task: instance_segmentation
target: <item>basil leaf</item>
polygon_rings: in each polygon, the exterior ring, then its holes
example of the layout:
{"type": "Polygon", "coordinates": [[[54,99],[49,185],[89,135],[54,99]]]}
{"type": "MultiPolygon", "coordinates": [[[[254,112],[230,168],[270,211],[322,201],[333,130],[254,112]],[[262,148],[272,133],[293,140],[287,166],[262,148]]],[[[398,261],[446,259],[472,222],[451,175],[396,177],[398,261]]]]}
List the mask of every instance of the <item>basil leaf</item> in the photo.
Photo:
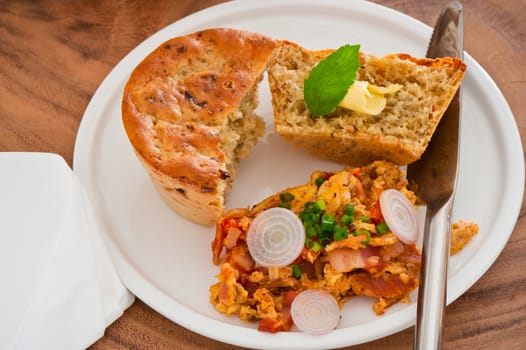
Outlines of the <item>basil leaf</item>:
{"type": "Polygon", "coordinates": [[[344,45],[334,52],[319,62],[311,71],[310,75],[304,82],[304,99],[313,117],[317,117],[332,112],[345,96],[349,88],[355,81],[357,71],[360,65],[359,58],[359,53],[360,45],[344,45]]]}

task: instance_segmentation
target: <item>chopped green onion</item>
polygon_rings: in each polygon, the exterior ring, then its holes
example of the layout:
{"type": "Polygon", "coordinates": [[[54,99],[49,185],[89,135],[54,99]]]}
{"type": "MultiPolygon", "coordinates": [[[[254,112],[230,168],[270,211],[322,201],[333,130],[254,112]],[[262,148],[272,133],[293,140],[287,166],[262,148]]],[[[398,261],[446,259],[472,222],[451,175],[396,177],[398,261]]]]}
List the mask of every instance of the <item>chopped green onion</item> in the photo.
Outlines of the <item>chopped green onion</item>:
{"type": "Polygon", "coordinates": [[[379,233],[377,234],[383,235],[389,232],[390,230],[388,226],[384,220],[383,222],[376,226],[376,231],[379,233]]]}
{"type": "Polygon", "coordinates": [[[354,231],[353,234],[355,236],[365,235],[366,236],[366,240],[362,241],[362,244],[366,245],[369,244],[371,237],[371,235],[369,231],[361,229],[358,229],[354,231]]]}
{"type": "Polygon", "coordinates": [[[332,230],[323,230],[321,226],[319,228],[318,236],[319,240],[325,239],[330,237],[332,233],[332,230]]]}
{"type": "Polygon", "coordinates": [[[366,215],[362,216],[361,216],[359,220],[362,222],[368,222],[370,221],[370,217],[366,215]]]}
{"type": "Polygon", "coordinates": [[[350,215],[344,214],[341,218],[341,222],[345,225],[347,226],[351,224],[354,220],[350,215]]]}
{"type": "Polygon", "coordinates": [[[330,221],[322,221],[321,225],[321,231],[324,232],[331,232],[333,231],[334,223],[330,221]]]}
{"type": "Polygon", "coordinates": [[[323,183],[324,181],[325,183],[325,178],[321,176],[319,177],[315,180],[315,183],[318,187],[322,185],[323,183]]]}
{"type": "Polygon", "coordinates": [[[334,232],[333,236],[335,241],[338,241],[344,239],[348,237],[348,230],[344,227],[342,227],[338,225],[337,224],[334,228],[334,232]]]}
{"type": "Polygon", "coordinates": [[[286,203],[282,202],[277,206],[279,207],[289,209],[291,209],[291,207],[290,203],[286,203]]]}
{"type": "Polygon", "coordinates": [[[288,192],[284,192],[279,195],[279,197],[281,202],[289,202],[296,198],[295,197],[292,193],[288,192]]]}
{"type": "Polygon", "coordinates": [[[299,265],[295,264],[293,265],[292,266],[292,270],[293,276],[297,279],[299,279],[301,276],[302,275],[302,271],[299,265]]]}
{"type": "Polygon", "coordinates": [[[355,210],[354,205],[348,204],[345,207],[345,214],[351,217],[351,218],[355,218],[354,217],[355,210]]]}
{"type": "Polygon", "coordinates": [[[307,238],[308,237],[312,237],[317,235],[318,233],[315,226],[311,223],[309,222],[308,222],[304,223],[304,225],[307,238]]]}
{"type": "MultiPolygon", "coordinates": [[[[349,234],[349,226],[355,221],[355,206],[351,204],[347,204],[344,208],[345,214],[337,220],[331,213],[326,211],[327,207],[326,202],[322,199],[315,200],[304,203],[304,210],[298,213],[299,216],[304,226],[306,236],[305,247],[316,252],[334,241],[338,241],[348,238],[349,234]]],[[[357,230],[352,234],[359,235],[365,235],[366,239],[361,243],[368,244],[371,236],[370,232],[363,230],[357,230]]],[[[361,220],[370,222],[369,216],[362,216],[361,220]]]]}
{"type": "Polygon", "coordinates": [[[323,214],[321,224],[321,231],[324,232],[332,232],[336,223],[336,222],[335,218],[329,213],[327,212],[323,214]]]}
{"type": "Polygon", "coordinates": [[[314,203],[314,208],[320,211],[322,211],[326,210],[326,204],[324,200],[322,198],[314,203]]]}
{"type": "Polygon", "coordinates": [[[367,230],[357,229],[353,231],[353,235],[356,236],[358,236],[364,234],[363,232],[367,230]]]}
{"type": "Polygon", "coordinates": [[[325,246],[331,243],[331,239],[327,236],[328,237],[324,237],[320,239],[320,242],[321,246],[325,246]]]}
{"type": "Polygon", "coordinates": [[[362,244],[367,245],[370,243],[371,236],[369,231],[365,231],[365,233],[366,237],[367,237],[365,241],[362,241],[362,244]]]}
{"type": "Polygon", "coordinates": [[[317,214],[310,212],[304,212],[302,216],[303,216],[302,220],[304,223],[317,224],[319,220],[319,214],[317,214]]]}
{"type": "Polygon", "coordinates": [[[319,251],[322,247],[322,246],[320,243],[309,238],[307,238],[305,242],[305,246],[309,249],[315,252],[319,251]]]}
{"type": "Polygon", "coordinates": [[[333,215],[328,212],[325,212],[322,217],[322,221],[328,221],[334,223],[336,222],[336,220],[333,215]]]}

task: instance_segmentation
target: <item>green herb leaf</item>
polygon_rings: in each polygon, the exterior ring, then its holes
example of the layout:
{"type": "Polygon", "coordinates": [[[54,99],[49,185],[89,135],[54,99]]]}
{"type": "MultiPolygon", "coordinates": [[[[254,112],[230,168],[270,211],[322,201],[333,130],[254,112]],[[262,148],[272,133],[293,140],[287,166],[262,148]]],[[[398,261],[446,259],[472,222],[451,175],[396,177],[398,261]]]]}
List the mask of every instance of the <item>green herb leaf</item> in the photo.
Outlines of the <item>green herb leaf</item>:
{"type": "Polygon", "coordinates": [[[356,73],[360,65],[359,58],[359,53],[360,45],[344,45],[318,63],[311,71],[310,75],[304,82],[304,99],[313,117],[317,117],[332,112],[341,101],[346,94],[348,89],[354,82],[356,77],[356,73]]]}

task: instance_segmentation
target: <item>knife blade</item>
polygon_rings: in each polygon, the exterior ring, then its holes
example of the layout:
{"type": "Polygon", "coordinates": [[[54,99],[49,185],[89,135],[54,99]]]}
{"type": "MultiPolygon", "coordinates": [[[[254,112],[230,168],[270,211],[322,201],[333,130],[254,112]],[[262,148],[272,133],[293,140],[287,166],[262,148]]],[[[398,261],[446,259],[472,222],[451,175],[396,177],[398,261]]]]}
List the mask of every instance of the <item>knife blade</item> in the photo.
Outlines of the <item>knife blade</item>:
{"type": "MultiPolygon", "coordinates": [[[[424,202],[426,209],[423,238],[422,259],[414,338],[414,349],[441,349],[443,318],[446,300],[447,267],[451,229],[451,213],[455,191],[458,167],[461,109],[461,89],[460,87],[441,119],[426,150],[420,159],[407,167],[407,179],[413,187],[419,199],[424,202]]],[[[463,10],[460,1],[454,1],[444,6],[438,18],[430,40],[426,57],[433,58],[450,56],[463,58],[463,10]]]]}

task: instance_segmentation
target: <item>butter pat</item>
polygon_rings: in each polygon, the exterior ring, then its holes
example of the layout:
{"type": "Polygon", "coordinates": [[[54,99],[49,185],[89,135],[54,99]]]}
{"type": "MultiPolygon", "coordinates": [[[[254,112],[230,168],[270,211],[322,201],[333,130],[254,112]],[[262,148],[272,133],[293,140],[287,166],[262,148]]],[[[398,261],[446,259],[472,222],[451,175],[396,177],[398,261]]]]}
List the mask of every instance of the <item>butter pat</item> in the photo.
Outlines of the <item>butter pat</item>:
{"type": "Polygon", "coordinates": [[[377,115],[386,107],[386,101],[385,94],[394,93],[400,90],[402,86],[398,84],[392,84],[385,87],[374,85],[364,81],[355,81],[348,89],[347,93],[339,104],[340,107],[371,115],[377,115]]]}

